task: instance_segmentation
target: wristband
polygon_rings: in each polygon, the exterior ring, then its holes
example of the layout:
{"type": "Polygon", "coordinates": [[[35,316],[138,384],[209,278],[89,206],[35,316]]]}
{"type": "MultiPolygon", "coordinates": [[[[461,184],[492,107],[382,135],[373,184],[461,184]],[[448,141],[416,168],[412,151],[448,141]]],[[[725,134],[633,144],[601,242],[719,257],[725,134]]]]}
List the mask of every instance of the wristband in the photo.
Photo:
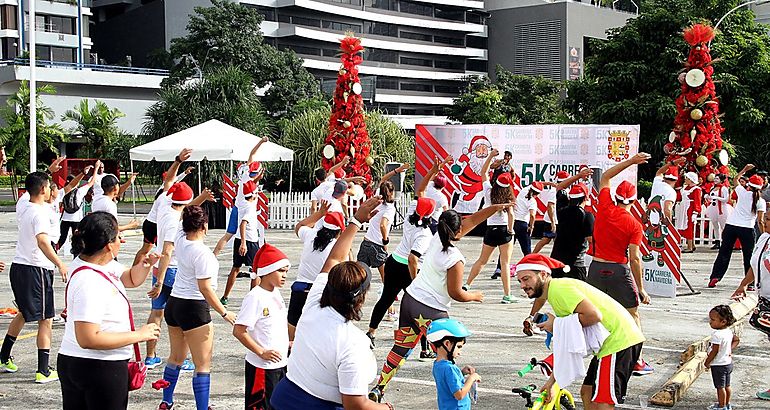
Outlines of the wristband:
{"type": "Polygon", "coordinates": [[[355,217],[351,217],[349,222],[356,226],[360,229],[361,229],[363,225],[362,222],[358,221],[355,217]]]}
{"type": "Polygon", "coordinates": [[[390,241],[388,237],[387,239],[383,239],[382,241],[383,245],[388,245],[390,241]]]}
{"type": "Polygon", "coordinates": [[[389,410],[394,410],[394,406],[390,403],[388,402],[384,403],[388,406],[389,410]]]}
{"type": "Polygon", "coordinates": [[[157,283],[153,284],[153,288],[160,288],[162,284],[161,282],[155,282],[157,283]]]}
{"type": "Polygon", "coordinates": [[[226,310],[225,309],[224,313],[221,314],[222,318],[225,318],[229,312],[226,310]]]}
{"type": "Polygon", "coordinates": [[[176,157],[175,155],[175,162],[179,162],[181,164],[183,162],[179,156],[178,154],[176,157]]]}

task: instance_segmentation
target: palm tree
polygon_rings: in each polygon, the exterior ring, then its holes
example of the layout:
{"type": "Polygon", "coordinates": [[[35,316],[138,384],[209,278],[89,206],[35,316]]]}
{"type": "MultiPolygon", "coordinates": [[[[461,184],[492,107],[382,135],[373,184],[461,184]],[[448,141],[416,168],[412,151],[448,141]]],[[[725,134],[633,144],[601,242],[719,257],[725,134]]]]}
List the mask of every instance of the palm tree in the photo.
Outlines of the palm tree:
{"type": "Polygon", "coordinates": [[[61,117],[61,121],[71,121],[76,124],[70,131],[72,135],[76,135],[84,137],[87,141],[86,148],[87,156],[95,158],[103,158],[105,147],[113,140],[122,134],[116,123],[118,119],[126,115],[116,108],[109,108],[106,103],[96,100],[94,108],[90,108],[88,99],[82,99],[75,110],[67,110],[61,117]]]}

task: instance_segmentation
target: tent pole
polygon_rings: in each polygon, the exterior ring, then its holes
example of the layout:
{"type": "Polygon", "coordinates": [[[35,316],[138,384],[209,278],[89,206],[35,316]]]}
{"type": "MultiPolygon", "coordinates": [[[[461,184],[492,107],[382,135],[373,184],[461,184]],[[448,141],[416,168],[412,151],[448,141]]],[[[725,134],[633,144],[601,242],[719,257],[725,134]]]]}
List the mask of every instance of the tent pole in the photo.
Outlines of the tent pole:
{"type": "Polygon", "coordinates": [[[201,170],[202,160],[197,164],[199,164],[198,169],[198,192],[199,196],[202,192],[201,185],[201,170]]]}
{"type": "Polygon", "coordinates": [[[290,195],[293,191],[292,192],[293,176],[293,158],[291,162],[290,160],[290,173],[289,190],[290,195]]]}
{"type": "MultiPolygon", "coordinates": [[[[132,191],[133,215],[134,220],[136,217],[136,194],[135,183],[131,183],[132,191]]],[[[133,160],[131,160],[130,163],[131,170],[131,174],[135,173],[134,172],[133,160]]]]}

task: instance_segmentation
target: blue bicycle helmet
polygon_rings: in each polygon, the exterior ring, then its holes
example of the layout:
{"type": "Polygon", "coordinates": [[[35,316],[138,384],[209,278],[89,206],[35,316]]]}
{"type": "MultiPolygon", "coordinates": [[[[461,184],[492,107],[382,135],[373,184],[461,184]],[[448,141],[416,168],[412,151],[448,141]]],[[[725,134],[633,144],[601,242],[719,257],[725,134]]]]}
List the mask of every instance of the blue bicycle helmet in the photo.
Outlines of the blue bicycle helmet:
{"type": "Polygon", "coordinates": [[[446,337],[465,338],[471,336],[471,332],[461,323],[455,319],[447,318],[443,318],[441,319],[433,320],[430,325],[427,331],[427,338],[429,342],[434,343],[439,341],[446,337]]]}

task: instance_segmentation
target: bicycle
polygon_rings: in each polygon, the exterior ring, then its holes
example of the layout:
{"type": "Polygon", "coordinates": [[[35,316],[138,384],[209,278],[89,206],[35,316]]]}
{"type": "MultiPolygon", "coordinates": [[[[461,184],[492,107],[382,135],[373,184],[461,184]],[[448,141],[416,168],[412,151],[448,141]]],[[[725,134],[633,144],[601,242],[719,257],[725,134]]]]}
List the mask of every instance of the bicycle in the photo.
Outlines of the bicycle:
{"type": "MultiPolygon", "coordinates": [[[[559,392],[551,402],[546,404],[545,400],[547,396],[547,392],[537,393],[537,386],[533,384],[511,389],[513,393],[518,395],[527,401],[526,408],[533,410],[575,410],[575,403],[573,395],[567,390],[557,387],[559,392]],[[537,395],[535,399],[533,401],[533,395],[537,395]]],[[[540,362],[536,358],[532,358],[528,364],[517,373],[518,377],[523,377],[530,372],[536,367],[540,367],[543,374],[550,376],[553,366],[553,354],[540,362]]]]}

